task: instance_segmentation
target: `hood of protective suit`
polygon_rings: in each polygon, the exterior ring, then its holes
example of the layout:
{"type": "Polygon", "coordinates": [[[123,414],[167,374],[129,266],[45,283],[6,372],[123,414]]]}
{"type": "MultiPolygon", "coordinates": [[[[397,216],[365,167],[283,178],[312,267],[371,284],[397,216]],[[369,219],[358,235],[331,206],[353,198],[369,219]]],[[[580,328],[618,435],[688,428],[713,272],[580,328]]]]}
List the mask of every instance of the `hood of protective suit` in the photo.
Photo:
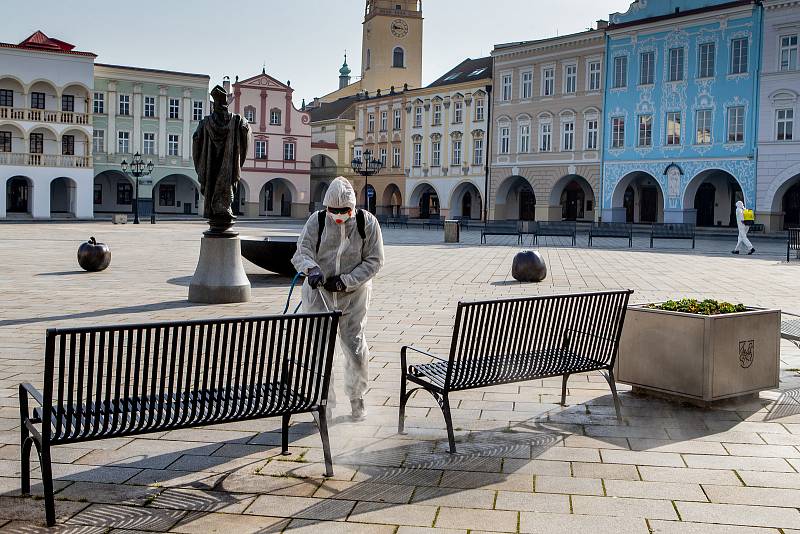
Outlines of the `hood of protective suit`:
{"type": "Polygon", "coordinates": [[[741,201],[737,201],[736,204],[737,209],[744,209],[744,203],[741,201]]]}
{"type": "Polygon", "coordinates": [[[323,202],[325,207],[336,208],[341,208],[348,207],[355,210],[356,206],[356,197],[354,189],[348,180],[343,177],[337,177],[330,185],[325,195],[323,202]]]}

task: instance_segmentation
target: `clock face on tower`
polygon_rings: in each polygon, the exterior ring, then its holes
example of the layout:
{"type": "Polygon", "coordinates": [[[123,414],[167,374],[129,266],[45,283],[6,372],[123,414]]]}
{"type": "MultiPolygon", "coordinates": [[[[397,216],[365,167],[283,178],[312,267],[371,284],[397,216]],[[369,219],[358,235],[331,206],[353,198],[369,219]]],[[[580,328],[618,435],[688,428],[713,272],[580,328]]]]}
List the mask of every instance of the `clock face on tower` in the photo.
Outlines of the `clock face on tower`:
{"type": "Polygon", "coordinates": [[[399,38],[404,38],[408,33],[408,24],[404,20],[400,19],[396,19],[391,22],[391,30],[393,35],[399,38]]]}

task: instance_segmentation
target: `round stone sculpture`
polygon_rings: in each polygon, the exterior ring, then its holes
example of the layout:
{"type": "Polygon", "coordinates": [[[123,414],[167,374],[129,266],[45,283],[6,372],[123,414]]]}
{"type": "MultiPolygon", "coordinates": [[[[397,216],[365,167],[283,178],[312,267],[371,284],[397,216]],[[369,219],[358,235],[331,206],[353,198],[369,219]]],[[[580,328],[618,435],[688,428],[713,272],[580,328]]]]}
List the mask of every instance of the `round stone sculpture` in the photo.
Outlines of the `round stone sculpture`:
{"type": "Polygon", "coordinates": [[[104,243],[98,243],[93,236],[88,241],[80,245],[77,254],[78,263],[84,270],[92,272],[102,271],[108,267],[111,261],[111,252],[109,247],[104,243]]]}
{"type": "Polygon", "coordinates": [[[547,272],[546,264],[540,253],[536,251],[521,251],[514,258],[512,266],[512,275],[515,280],[522,282],[540,282],[545,279],[547,272]]]}

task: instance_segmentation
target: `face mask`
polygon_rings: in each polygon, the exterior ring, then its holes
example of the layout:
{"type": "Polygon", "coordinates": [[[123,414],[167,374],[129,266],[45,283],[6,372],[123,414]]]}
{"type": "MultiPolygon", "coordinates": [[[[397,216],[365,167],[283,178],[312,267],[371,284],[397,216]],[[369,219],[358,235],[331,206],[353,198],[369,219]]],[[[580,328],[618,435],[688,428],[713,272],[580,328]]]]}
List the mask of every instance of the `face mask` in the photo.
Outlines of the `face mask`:
{"type": "Polygon", "coordinates": [[[332,218],[335,223],[339,225],[344,224],[351,218],[351,211],[343,214],[335,214],[328,212],[328,216],[332,218]]]}

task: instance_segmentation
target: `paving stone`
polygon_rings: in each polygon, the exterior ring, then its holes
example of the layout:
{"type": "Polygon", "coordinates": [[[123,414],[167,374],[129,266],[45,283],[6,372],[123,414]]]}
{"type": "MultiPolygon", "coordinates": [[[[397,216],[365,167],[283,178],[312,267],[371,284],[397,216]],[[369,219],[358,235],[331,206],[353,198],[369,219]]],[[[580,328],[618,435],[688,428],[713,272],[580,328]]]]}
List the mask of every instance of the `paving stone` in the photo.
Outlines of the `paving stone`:
{"type": "Polygon", "coordinates": [[[433,522],[436,515],[437,508],[433,506],[427,506],[415,504],[398,505],[379,503],[359,502],[355,507],[349,517],[347,522],[373,523],[416,526],[433,526],[433,522]]]}
{"type": "Polygon", "coordinates": [[[603,481],[599,479],[585,478],[562,477],[542,476],[536,476],[535,481],[535,488],[536,492],[548,493],[565,494],[600,495],[604,495],[603,485],[603,481]]]}
{"type": "Polygon", "coordinates": [[[160,493],[160,489],[144,486],[137,486],[122,484],[111,484],[84,482],[75,482],[56,494],[56,499],[96,503],[138,505],[140,506],[150,501],[160,493]]]}
{"type": "Polygon", "coordinates": [[[744,487],[722,486],[704,485],[703,487],[710,501],[716,503],[773,506],[795,508],[800,507],[800,489],[784,489],[771,487],[767,488],[757,487],[744,487]]]}
{"type": "Polygon", "coordinates": [[[245,513],[250,514],[283,517],[292,517],[330,521],[342,521],[346,519],[355,506],[356,502],[339,499],[321,499],[315,498],[267,495],[261,495],[248,507],[245,513]]]}
{"type": "Polygon", "coordinates": [[[728,453],[735,456],[746,456],[777,458],[800,458],[800,450],[790,445],[763,445],[741,444],[725,444],[728,453]]]}
{"type": "Polygon", "coordinates": [[[489,510],[473,510],[457,508],[440,507],[435,526],[443,528],[447,528],[485,530],[496,532],[517,532],[518,513],[513,511],[489,510]]]}
{"type": "Polygon", "coordinates": [[[638,468],[644,481],[665,482],[707,484],[741,486],[743,484],[732,470],[688,468],[677,468],[661,467],[643,466],[638,468]]]}
{"type": "Polygon", "coordinates": [[[604,482],[606,493],[609,497],[625,497],[655,499],[694,501],[709,502],[700,484],[637,481],[617,480],[609,479],[604,482]]]}
{"type": "Polygon", "coordinates": [[[800,512],[796,509],[762,506],[757,506],[726,504],[714,504],[683,502],[677,502],[676,506],[683,521],[704,522],[748,526],[757,526],[779,528],[800,528],[800,512]]]}
{"type": "Polygon", "coordinates": [[[735,469],[765,471],[784,472],[794,472],[792,466],[785,460],[781,458],[766,458],[731,456],[699,455],[685,454],[683,457],[688,467],[695,468],[722,469],[735,469]]]}
{"type": "Polygon", "coordinates": [[[431,506],[442,506],[462,508],[493,509],[497,492],[492,490],[474,489],[438,488],[428,487],[418,487],[414,492],[413,497],[411,502],[431,506]]]}
{"type": "Polygon", "coordinates": [[[578,532],[590,532],[594,534],[650,534],[647,524],[643,518],[624,517],[595,517],[591,516],[527,512],[521,512],[520,517],[520,532],[528,534],[574,534],[578,532]]]}
{"type": "Polygon", "coordinates": [[[746,527],[727,525],[717,525],[705,523],[696,523],[656,520],[649,521],[653,534],[777,534],[779,530],[756,527],[746,527]]]}
{"type": "Polygon", "coordinates": [[[763,487],[796,489],[800,490],[800,473],[786,473],[762,472],[739,470],[738,474],[747,486],[758,486],[763,487]]]}
{"type": "Polygon", "coordinates": [[[273,517],[219,513],[190,513],[173,528],[171,532],[190,534],[260,534],[279,533],[288,526],[289,520],[277,517],[273,517]]]}
{"type": "Polygon", "coordinates": [[[416,488],[412,486],[395,484],[381,484],[377,483],[344,481],[326,479],[318,488],[312,496],[318,498],[328,498],[401,504],[409,503],[416,488]]]}
{"type": "Polygon", "coordinates": [[[572,508],[574,513],[586,515],[640,517],[650,519],[679,519],[670,501],[638,498],[615,498],[577,495],[572,497],[572,508]]]}
{"type": "Polygon", "coordinates": [[[572,464],[573,476],[581,478],[636,480],[641,480],[635,465],[616,464],[577,463],[577,462],[572,464]]]}
{"type": "MultiPolygon", "coordinates": [[[[15,497],[0,496],[0,510],[4,519],[21,521],[30,524],[45,525],[45,511],[44,502],[39,499],[15,497]]],[[[56,520],[60,523],[73,516],[90,505],[82,502],[68,501],[57,501],[55,506],[56,520]]]]}
{"type": "Polygon", "coordinates": [[[290,532],[293,534],[318,534],[323,531],[326,534],[394,534],[397,527],[392,525],[382,524],[363,524],[352,522],[323,522],[311,520],[299,519],[293,519],[283,532],[290,532]]]}
{"type": "Polygon", "coordinates": [[[442,529],[438,528],[416,527],[402,526],[397,530],[396,534],[467,534],[467,529],[442,529]]]}
{"type": "Polygon", "coordinates": [[[685,465],[679,454],[658,452],[640,451],[604,450],[600,452],[604,463],[642,465],[646,465],[670,467],[684,467],[685,465]]]}
{"type": "Polygon", "coordinates": [[[164,508],[180,510],[212,512],[222,512],[228,514],[235,514],[242,513],[255,500],[255,495],[194,489],[179,489],[163,489],[149,505],[156,508],[164,508]]]}
{"type": "Polygon", "coordinates": [[[92,504],[68,520],[68,524],[96,526],[110,528],[120,528],[156,532],[163,532],[172,528],[186,513],[184,511],[135,507],[103,504],[92,504]]]}
{"type": "Polygon", "coordinates": [[[498,491],[495,505],[495,509],[500,510],[529,511],[556,513],[570,513],[570,501],[569,496],[565,495],[542,493],[508,492],[504,491],[498,491]]]}

